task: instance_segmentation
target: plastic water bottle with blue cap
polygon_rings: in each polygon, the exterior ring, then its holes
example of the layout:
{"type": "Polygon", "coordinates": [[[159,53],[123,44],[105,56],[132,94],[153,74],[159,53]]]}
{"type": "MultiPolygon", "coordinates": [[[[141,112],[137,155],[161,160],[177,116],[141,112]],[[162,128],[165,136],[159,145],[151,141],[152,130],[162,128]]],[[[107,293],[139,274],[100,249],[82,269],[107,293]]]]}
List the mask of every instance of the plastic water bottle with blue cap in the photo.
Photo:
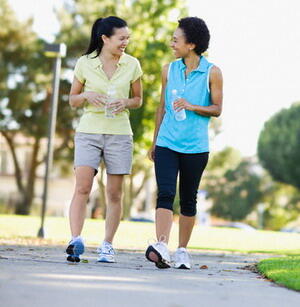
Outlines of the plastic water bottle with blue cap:
{"type": "Polygon", "coordinates": [[[177,90],[175,89],[173,89],[172,92],[172,105],[174,112],[174,116],[177,121],[182,121],[186,119],[186,114],[185,109],[179,110],[181,111],[176,111],[174,108],[174,102],[178,99],[182,97],[179,95],[177,90]]]}

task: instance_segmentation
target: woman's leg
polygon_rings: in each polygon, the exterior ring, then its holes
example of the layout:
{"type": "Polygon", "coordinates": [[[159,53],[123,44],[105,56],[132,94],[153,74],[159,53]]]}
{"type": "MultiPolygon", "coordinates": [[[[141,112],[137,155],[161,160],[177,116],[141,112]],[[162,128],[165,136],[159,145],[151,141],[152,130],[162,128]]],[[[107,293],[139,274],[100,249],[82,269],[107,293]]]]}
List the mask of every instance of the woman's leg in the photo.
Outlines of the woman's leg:
{"type": "Polygon", "coordinates": [[[170,233],[173,220],[173,204],[176,193],[176,186],[178,171],[178,153],[167,148],[156,146],[155,153],[155,171],[158,190],[157,204],[156,211],[156,235],[158,241],[162,240],[168,243],[170,233]]]}
{"type": "Polygon", "coordinates": [[[148,246],[145,255],[148,260],[155,263],[156,267],[163,269],[170,268],[171,262],[169,252],[167,246],[173,220],[173,204],[176,192],[176,185],[178,170],[178,153],[167,148],[156,146],[155,151],[155,171],[158,190],[156,213],[156,230],[157,242],[148,246]]]}
{"type": "Polygon", "coordinates": [[[156,211],[155,217],[156,225],[156,233],[157,241],[163,241],[168,244],[171,229],[173,220],[173,212],[168,209],[161,208],[157,208],[156,211]]]}
{"type": "Polygon", "coordinates": [[[75,168],[76,184],[74,194],[71,202],[69,214],[71,232],[73,237],[76,237],[80,235],[83,227],[86,211],[86,204],[92,187],[94,175],[96,170],[88,166],[80,166],[75,168]]]}
{"type": "Polygon", "coordinates": [[[189,217],[190,216],[185,216],[181,214],[180,213],[179,222],[179,242],[178,247],[182,247],[186,248],[191,236],[192,231],[194,226],[195,220],[195,216],[189,217]]]}
{"type": "Polygon", "coordinates": [[[179,220],[179,243],[178,247],[186,247],[190,239],[193,228],[195,221],[196,209],[197,197],[197,193],[201,178],[203,172],[207,164],[208,158],[208,153],[201,153],[199,154],[181,154],[180,157],[179,167],[180,171],[180,180],[179,184],[180,192],[180,204],[181,212],[179,220]]]}
{"type": "Polygon", "coordinates": [[[107,199],[106,217],[105,226],[105,241],[111,243],[112,243],[115,234],[119,225],[121,217],[122,211],[122,188],[124,175],[114,175],[108,174],[107,177],[107,187],[106,185],[107,199]]]}

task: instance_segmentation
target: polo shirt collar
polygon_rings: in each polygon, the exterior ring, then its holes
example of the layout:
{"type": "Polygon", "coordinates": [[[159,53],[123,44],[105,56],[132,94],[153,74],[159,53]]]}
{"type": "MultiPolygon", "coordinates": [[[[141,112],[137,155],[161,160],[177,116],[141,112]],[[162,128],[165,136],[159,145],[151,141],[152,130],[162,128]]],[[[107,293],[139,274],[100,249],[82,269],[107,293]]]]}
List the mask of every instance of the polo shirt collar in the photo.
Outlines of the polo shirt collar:
{"type": "MultiPolygon", "coordinates": [[[[193,71],[206,72],[209,65],[208,61],[207,60],[204,56],[200,56],[200,61],[198,67],[193,71]]],[[[180,69],[186,69],[186,66],[182,58],[179,61],[180,65],[180,69]]]]}
{"type": "MultiPolygon", "coordinates": [[[[98,67],[102,68],[103,65],[99,57],[96,57],[97,53],[98,52],[94,51],[92,53],[87,56],[89,60],[94,68],[98,68],[98,67]]],[[[126,54],[123,54],[120,58],[118,64],[117,62],[117,66],[119,66],[123,65],[127,63],[126,58],[126,54]]]]}

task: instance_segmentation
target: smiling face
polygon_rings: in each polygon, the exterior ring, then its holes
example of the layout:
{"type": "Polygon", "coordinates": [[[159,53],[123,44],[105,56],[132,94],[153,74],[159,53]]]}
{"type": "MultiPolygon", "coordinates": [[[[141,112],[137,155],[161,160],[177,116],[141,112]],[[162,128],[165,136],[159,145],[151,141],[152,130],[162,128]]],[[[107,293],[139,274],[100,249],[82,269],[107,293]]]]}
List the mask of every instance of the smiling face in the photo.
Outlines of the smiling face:
{"type": "Polygon", "coordinates": [[[112,36],[108,37],[104,35],[102,37],[104,43],[104,47],[112,53],[113,55],[120,56],[124,53],[127,46],[129,42],[130,36],[129,30],[127,26],[122,28],[116,28],[114,29],[114,33],[112,36]]]}
{"type": "Polygon", "coordinates": [[[177,28],[174,32],[172,40],[170,46],[172,49],[176,58],[183,58],[185,57],[194,49],[195,45],[190,43],[187,43],[184,31],[180,28],[177,28]]]}

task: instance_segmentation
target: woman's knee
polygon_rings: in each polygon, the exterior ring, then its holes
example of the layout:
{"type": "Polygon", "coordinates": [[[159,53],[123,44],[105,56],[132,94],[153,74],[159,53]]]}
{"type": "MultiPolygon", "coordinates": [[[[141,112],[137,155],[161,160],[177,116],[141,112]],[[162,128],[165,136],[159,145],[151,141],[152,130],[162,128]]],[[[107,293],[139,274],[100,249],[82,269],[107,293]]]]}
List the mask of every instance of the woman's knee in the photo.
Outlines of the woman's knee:
{"type": "Polygon", "coordinates": [[[107,197],[109,202],[114,203],[121,203],[122,196],[122,192],[118,191],[108,190],[107,193],[107,197]]]}
{"type": "Polygon", "coordinates": [[[175,197],[176,193],[172,191],[160,191],[158,194],[157,200],[157,204],[156,209],[161,208],[168,209],[172,211],[173,211],[173,204],[175,197]]]}
{"type": "Polygon", "coordinates": [[[169,210],[173,212],[173,203],[167,202],[158,202],[156,208],[157,209],[165,209],[169,210]]]}
{"type": "Polygon", "coordinates": [[[95,170],[90,167],[84,166],[80,166],[75,169],[76,176],[76,180],[75,193],[77,194],[84,195],[88,195],[90,194],[93,182],[94,174],[95,170]]]}
{"type": "Polygon", "coordinates": [[[185,216],[191,217],[195,216],[197,212],[196,203],[197,202],[181,202],[180,205],[180,213],[185,216]]]}
{"type": "Polygon", "coordinates": [[[82,195],[89,195],[91,190],[91,184],[77,184],[75,190],[76,193],[82,195]]]}

